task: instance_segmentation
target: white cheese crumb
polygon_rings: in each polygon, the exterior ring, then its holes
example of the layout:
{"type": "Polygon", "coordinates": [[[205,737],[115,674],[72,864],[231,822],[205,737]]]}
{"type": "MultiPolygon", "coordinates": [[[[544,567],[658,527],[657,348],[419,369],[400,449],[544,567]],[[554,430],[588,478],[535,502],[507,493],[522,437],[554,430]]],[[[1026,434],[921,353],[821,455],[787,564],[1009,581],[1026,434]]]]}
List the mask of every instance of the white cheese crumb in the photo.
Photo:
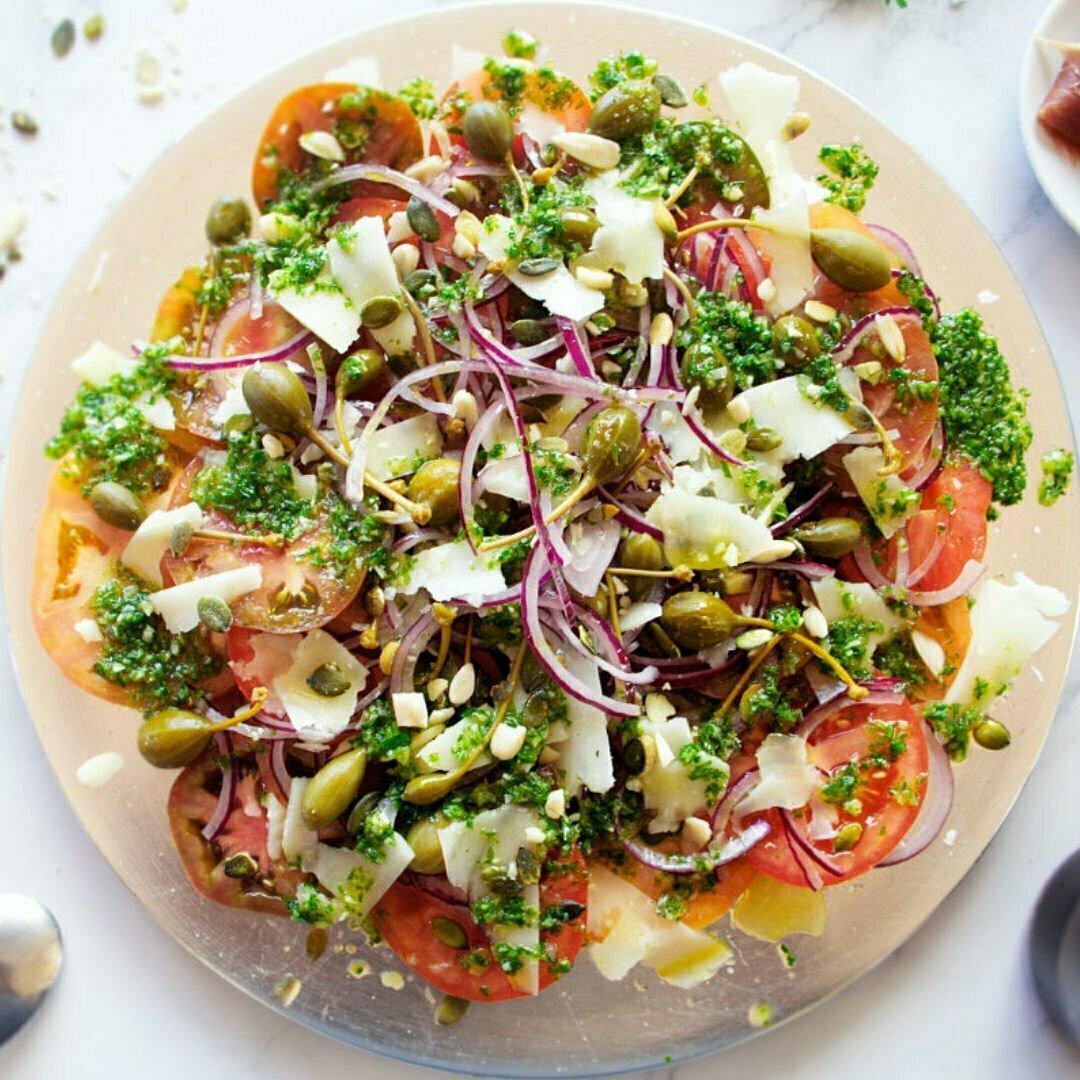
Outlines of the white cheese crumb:
{"type": "Polygon", "coordinates": [[[26,210],[21,204],[13,203],[0,210],[0,253],[5,252],[14,246],[26,223],[26,210]]]}
{"type": "Polygon", "coordinates": [[[525,829],[524,838],[527,843],[535,846],[544,843],[546,836],[543,830],[536,826],[529,826],[525,829]]]}
{"type": "Polygon", "coordinates": [[[709,822],[699,817],[690,817],[685,820],[681,832],[682,838],[689,844],[696,848],[704,847],[712,838],[712,828],[709,822]]]}
{"type": "Polygon", "coordinates": [[[955,828],[951,828],[944,833],[943,841],[946,846],[953,846],[957,837],[957,831],[955,828]]]}
{"type": "Polygon", "coordinates": [[[75,623],[73,628],[78,635],[87,643],[93,643],[103,641],[102,633],[98,624],[93,618],[86,618],[75,623]]]}
{"type": "Polygon", "coordinates": [[[675,715],[677,709],[663,694],[651,693],[646,696],[645,707],[646,714],[649,720],[654,723],[660,723],[675,715]]]}
{"type": "Polygon", "coordinates": [[[89,758],[80,765],[76,771],[76,778],[84,785],[90,787],[101,787],[106,783],[123,767],[124,761],[121,755],[114,751],[108,751],[89,758]]]}
{"type": "Polygon", "coordinates": [[[771,278],[765,278],[759,285],[757,289],[757,294],[759,299],[766,304],[772,303],[776,299],[777,293],[777,289],[775,284],[771,278]]]}
{"type": "Polygon", "coordinates": [[[427,703],[422,692],[404,692],[392,694],[392,703],[397,725],[402,728],[423,729],[427,728],[429,721],[427,703]]]}

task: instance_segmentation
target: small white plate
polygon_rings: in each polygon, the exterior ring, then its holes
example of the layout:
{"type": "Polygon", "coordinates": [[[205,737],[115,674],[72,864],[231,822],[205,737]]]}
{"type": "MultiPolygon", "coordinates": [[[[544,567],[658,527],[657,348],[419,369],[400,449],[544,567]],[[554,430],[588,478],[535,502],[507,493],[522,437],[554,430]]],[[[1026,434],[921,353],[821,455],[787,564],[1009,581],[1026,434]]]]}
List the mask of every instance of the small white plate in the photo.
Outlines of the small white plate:
{"type": "Polygon", "coordinates": [[[1063,57],[1057,49],[1045,43],[1045,39],[1080,42],[1080,0],[1053,0],[1036,25],[1026,51],[1021,72],[1019,92],[1021,133],[1029,160],[1043,190],[1050,202],[1076,232],[1080,234],[1080,153],[1072,153],[1038,122],[1037,113],[1060,69],[1063,57]]]}

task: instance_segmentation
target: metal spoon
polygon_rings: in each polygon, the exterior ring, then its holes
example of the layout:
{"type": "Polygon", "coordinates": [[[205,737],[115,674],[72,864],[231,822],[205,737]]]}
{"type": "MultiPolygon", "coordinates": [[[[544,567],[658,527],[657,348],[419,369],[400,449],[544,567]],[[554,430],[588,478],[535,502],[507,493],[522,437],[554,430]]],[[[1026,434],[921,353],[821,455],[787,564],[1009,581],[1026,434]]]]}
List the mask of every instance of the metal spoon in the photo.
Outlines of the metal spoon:
{"type": "Polygon", "coordinates": [[[20,1029],[37,1010],[58,976],[62,959],[62,947],[60,930],[52,914],[37,901],[27,896],[13,893],[0,893],[0,1044],[4,1043],[20,1029]]]}

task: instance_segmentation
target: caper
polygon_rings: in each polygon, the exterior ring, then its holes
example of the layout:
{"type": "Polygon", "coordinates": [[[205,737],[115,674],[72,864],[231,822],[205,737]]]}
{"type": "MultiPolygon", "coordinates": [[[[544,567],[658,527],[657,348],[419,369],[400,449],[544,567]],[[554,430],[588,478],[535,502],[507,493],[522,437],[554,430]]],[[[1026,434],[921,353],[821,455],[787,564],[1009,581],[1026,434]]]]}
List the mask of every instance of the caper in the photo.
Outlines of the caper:
{"type": "Polygon", "coordinates": [[[206,748],[212,737],[212,723],[204,716],[184,709],[170,708],[149,717],[140,727],[137,737],[137,746],[140,754],[148,763],[158,768],[181,768],[193,762],[206,748]]]}
{"type": "Polygon", "coordinates": [[[425,201],[414,195],[409,200],[406,210],[407,221],[413,232],[423,241],[434,242],[439,239],[442,229],[437,215],[433,208],[425,201]]]}
{"type": "Polygon", "coordinates": [[[588,124],[588,130],[603,137],[618,141],[650,130],[659,116],[661,104],[661,92],[653,83],[641,81],[627,81],[609,89],[595,102],[588,124]]]}
{"type": "Polygon", "coordinates": [[[221,633],[228,632],[232,625],[233,619],[232,611],[228,604],[219,596],[208,595],[199,598],[197,602],[197,613],[200,623],[211,631],[221,633]]]}
{"type": "Polygon", "coordinates": [[[518,848],[515,859],[518,879],[525,886],[538,884],[541,876],[541,862],[529,848],[523,846],[518,848]]]}
{"type": "Polygon", "coordinates": [[[409,293],[415,297],[428,294],[438,288],[439,278],[435,271],[426,268],[412,271],[403,281],[403,286],[409,293]]]}
{"type": "Polygon", "coordinates": [[[441,1026],[449,1026],[461,1020],[469,1009],[470,1001],[447,994],[440,1001],[435,1010],[435,1022],[441,1026]]]}
{"type": "Polygon", "coordinates": [[[972,730],[972,735],[976,743],[984,749],[995,751],[1006,748],[1011,743],[1011,736],[1008,729],[998,721],[991,718],[986,718],[978,723],[972,730]]]}
{"type": "Polygon", "coordinates": [[[458,484],[461,466],[457,460],[441,458],[425,462],[410,479],[407,489],[407,495],[414,502],[428,507],[431,511],[430,524],[437,527],[445,526],[458,519],[458,484]]]}
{"type": "Polygon", "coordinates": [[[797,540],[811,556],[829,559],[838,559],[852,551],[858,544],[862,536],[862,526],[856,519],[845,517],[824,518],[796,527],[790,534],[792,539],[797,540]]]}
{"type": "MultiPolygon", "coordinates": [[[[646,533],[633,533],[624,540],[621,546],[618,565],[631,569],[651,571],[659,571],[664,569],[666,562],[661,544],[646,533]]],[[[628,576],[623,580],[632,599],[640,600],[651,591],[655,582],[646,577],[628,576]]]]}
{"type": "Polygon", "coordinates": [[[464,930],[458,922],[442,916],[436,916],[431,922],[430,926],[435,937],[443,944],[450,948],[460,950],[466,949],[468,945],[468,937],[464,930]]]}
{"type": "Polygon", "coordinates": [[[145,508],[139,499],[129,489],[118,483],[111,481],[102,481],[93,488],[89,496],[90,505],[99,518],[113,527],[128,531],[135,531],[146,517],[145,508]]]}
{"type": "Polygon", "coordinates": [[[246,879],[254,876],[258,870],[258,863],[248,852],[241,852],[226,859],[222,865],[222,871],[225,876],[236,879],[246,879]]]}
{"type": "Polygon", "coordinates": [[[891,269],[887,255],[882,245],[868,236],[845,229],[826,228],[811,230],[811,254],[816,265],[828,279],[842,288],[854,292],[869,292],[883,287],[891,281],[891,269]]]}
{"type": "Polygon", "coordinates": [[[583,442],[583,456],[587,475],[597,483],[605,483],[623,474],[637,456],[642,436],[640,421],[634,412],[624,406],[611,406],[598,413],[587,425],[583,442]]]}
{"type": "Polygon", "coordinates": [[[329,827],[347,810],[356,797],[365,772],[367,759],[363,748],[357,748],[333,758],[315,774],[304,789],[301,804],[302,817],[308,828],[316,831],[329,827]]]}
{"type": "Polygon", "coordinates": [[[256,364],[246,370],[241,385],[244,398],[252,415],[267,427],[298,437],[306,435],[312,424],[312,405],[307,389],[296,373],[283,363],[256,364]]]}
{"type": "Polygon", "coordinates": [[[696,341],[685,349],[681,363],[681,371],[684,384],[690,388],[699,387],[697,402],[703,411],[710,414],[725,408],[733,396],[735,387],[732,367],[722,350],[714,343],[707,341],[696,341]]]}
{"type": "Polygon", "coordinates": [[[238,196],[216,198],[209,208],[205,222],[205,232],[208,240],[215,245],[228,244],[248,235],[251,227],[251,213],[245,200],[238,196]]]}
{"type": "Polygon", "coordinates": [[[782,315],[773,325],[772,334],[773,349],[787,367],[794,371],[800,371],[821,353],[821,345],[814,327],[809,321],[798,315],[782,315]]]}
{"type": "Polygon", "coordinates": [[[685,92],[678,80],[671,76],[659,73],[653,77],[653,83],[659,92],[662,104],[672,108],[682,108],[687,106],[689,102],[685,92]]]}
{"type": "Polygon", "coordinates": [[[372,349],[360,349],[346,357],[342,362],[336,375],[336,385],[339,393],[346,397],[359,393],[377,381],[385,373],[386,365],[382,354],[372,349]]]}
{"type": "Polygon", "coordinates": [[[737,615],[727,603],[712,593],[694,590],[675,593],[664,602],[660,621],[667,632],[677,643],[691,649],[697,650],[715,646],[728,638],[739,622],[737,615]]]}
{"type": "Polygon", "coordinates": [[[567,207],[560,210],[558,216],[563,237],[570,242],[580,244],[587,247],[591,244],[594,236],[600,226],[599,220],[593,212],[583,207],[567,207]]]}
{"type": "Polygon", "coordinates": [[[440,800],[450,793],[462,777],[456,772],[452,773],[433,773],[414,777],[406,784],[403,794],[405,800],[415,805],[430,805],[440,800]]]}
{"type": "Polygon", "coordinates": [[[644,771],[647,759],[646,751],[641,739],[635,738],[626,742],[623,747],[621,757],[622,763],[628,774],[637,776],[644,771]]]}
{"type": "Polygon", "coordinates": [[[839,829],[834,839],[834,852],[841,853],[852,851],[862,838],[863,832],[863,826],[857,822],[849,822],[839,829]]]}
{"type": "Polygon", "coordinates": [[[528,277],[537,277],[546,275],[557,269],[561,264],[560,260],[550,257],[525,258],[518,264],[517,269],[520,273],[528,277]]]}
{"type": "Polygon", "coordinates": [[[406,834],[406,842],[415,854],[409,868],[418,874],[442,874],[445,869],[444,857],[439,838],[439,830],[437,822],[432,818],[425,818],[417,821],[406,834]]]}
{"type": "Polygon", "coordinates": [[[540,344],[551,336],[549,328],[541,321],[528,318],[514,320],[509,327],[509,331],[514,340],[523,345],[529,346],[540,344]]]}
{"type": "Polygon", "coordinates": [[[513,120],[504,106],[495,101],[478,101],[471,104],[465,111],[463,122],[463,133],[469,149],[475,156],[488,161],[501,162],[511,153],[514,137],[513,120]]]}
{"type": "Polygon", "coordinates": [[[394,296],[385,295],[373,297],[364,303],[360,311],[360,319],[363,326],[369,329],[379,329],[387,327],[396,320],[402,311],[401,302],[394,296]]]}
{"type": "Polygon", "coordinates": [[[320,665],[314,669],[306,679],[307,685],[317,694],[324,697],[339,697],[352,687],[352,680],[344,670],[336,662],[330,661],[320,665]]]}
{"type": "Polygon", "coordinates": [[[754,452],[768,452],[780,446],[782,441],[782,436],[774,429],[766,427],[753,429],[746,435],[746,448],[754,452]]]}
{"type": "Polygon", "coordinates": [[[496,862],[488,862],[481,866],[480,875],[481,879],[488,887],[493,894],[505,898],[512,898],[520,895],[523,890],[521,882],[517,878],[512,877],[506,867],[496,862]]]}

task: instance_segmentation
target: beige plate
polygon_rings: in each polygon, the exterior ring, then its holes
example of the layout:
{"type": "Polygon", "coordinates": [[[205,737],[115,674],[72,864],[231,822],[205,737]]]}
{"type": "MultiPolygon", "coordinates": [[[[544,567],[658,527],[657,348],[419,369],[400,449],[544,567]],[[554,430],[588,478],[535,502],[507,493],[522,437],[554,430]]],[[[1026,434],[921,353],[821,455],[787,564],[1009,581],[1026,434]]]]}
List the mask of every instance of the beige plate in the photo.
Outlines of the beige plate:
{"type": "MultiPolygon", "coordinates": [[[[355,56],[375,54],[389,87],[420,71],[447,84],[450,44],[495,51],[504,29],[517,24],[538,33],[567,72],[582,79],[596,60],[595,46],[646,49],[690,88],[743,59],[803,77],[803,107],[813,115],[812,134],[795,146],[805,172],[819,144],[861,137],[882,169],[867,216],[896,228],[914,243],[931,282],[951,308],[973,303],[982,289],[1000,294],[991,319],[1019,382],[1033,390],[1032,414],[1037,436],[1031,467],[1045,448],[1073,445],[1061,389],[1039,328],[1006,264],[966,208],[937,175],[854,101],[775,54],[715,30],[646,13],[575,5],[542,4],[443,11],[369,30],[302,58],[239,95],[168,152],[144,177],[75,267],[45,329],[24,387],[7,473],[3,559],[14,652],[21,683],[42,742],[77,814],[111,865],[166,929],[214,970],[273,1008],[275,984],[292,970],[304,987],[285,1015],[337,1038],[399,1058],[473,1072],[526,1075],[618,1073],[707,1053],[749,1037],[748,1005],[765,998],[781,1019],[807,1008],[874,966],[909,936],[962,878],[998,828],[1025,780],[1051,722],[1071,647],[1072,626],[1065,627],[1039,658],[1042,680],[1025,673],[1000,715],[1015,732],[1011,750],[994,757],[981,752],[960,769],[951,847],[939,842],[919,858],[829,894],[830,925],[823,939],[799,939],[797,976],[782,971],[774,947],[733,935],[738,961],[732,970],[690,993],[659,984],[649,973],[613,985],[602,980],[585,958],[560,985],[536,999],[497,1008],[474,1008],[458,1026],[436,1030],[423,984],[414,978],[396,994],[371,977],[357,983],[345,976],[343,958],[305,961],[302,929],[283,920],[245,915],[215,907],[192,892],[171,849],[163,806],[170,777],[141,766],[132,748],[136,714],[84,696],[63,680],[35,640],[28,612],[33,527],[51,468],[39,451],[76,386],[67,364],[96,337],[120,346],[146,332],[156,300],[184,265],[201,257],[204,207],[219,193],[247,189],[249,163],[267,115],[281,95],[355,56]],[[89,791],[74,779],[82,760],[113,747],[130,762],[103,790],[89,791]],[[101,292],[91,298],[84,288],[101,251],[113,253],[101,292]]],[[[1031,504],[1007,513],[990,541],[990,565],[997,574],[1023,570],[1077,598],[1077,562],[1061,557],[1080,542],[1077,502],[1071,496],[1052,514],[1031,504]]],[[[383,950],[377,968],[393,961],[383,950]]]]}

